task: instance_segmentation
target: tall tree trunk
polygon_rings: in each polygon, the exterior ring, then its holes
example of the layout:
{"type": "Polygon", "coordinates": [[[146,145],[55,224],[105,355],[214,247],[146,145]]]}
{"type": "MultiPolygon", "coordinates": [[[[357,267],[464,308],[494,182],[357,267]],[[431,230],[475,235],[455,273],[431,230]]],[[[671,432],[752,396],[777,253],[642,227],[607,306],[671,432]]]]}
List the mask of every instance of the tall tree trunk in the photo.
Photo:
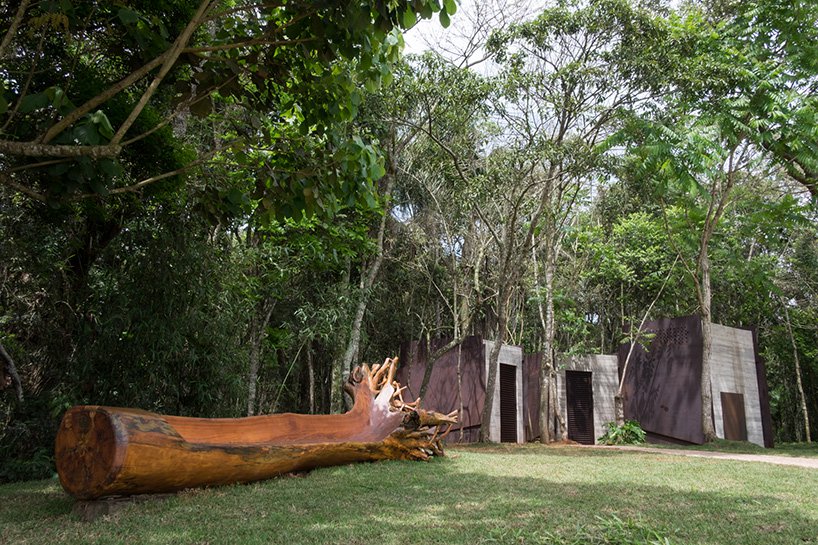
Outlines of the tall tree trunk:
{"type": "Polygon", "coordinates": [[[249,362],[248,376],[247,380],[248,390],[247,406],[246,411],[248,416],[253,416],[255,412],[257,393],[258,372],[259,372],[263,342],[266,337],[266,330],[276,303],[271,299],[265,298],[260,304],[257,312],[251,321],[250,331],[248,332],[249,352],[248,358],[249,362]]]}
{"type": "MultiPolygon", "coordinates": [[[[457,372],[458,394],[458,414],[463,415],[464,406],[462,392],[462,343],[457,346],[458,353],[457,358],[457,372]]],[[[459,441],[463,443],[464,437],[464,428],[462,423],[459,430],[459,441]]]]}
{"type": "Polygon", "coordinates": [[[786,325],[789,337],[792,344],[797,388],[799,393],[801,409],[804,422],[805,434],[806,443],[811,443],[810,423],[805,394],[803,386],[798,350],[791,326],[791,322],[786,304],[783,304],[786,325]]]}
{"type": "Polygon", "coordinates": [[[712,352],[712,323],[711,302],[712,298],[710,272],[710,262],[707,249],[707,243],[703,242],[702,253],[699,261],[700,283],[699,287],[701,312],[703,349],[702,356],[701,388],[702,408],[702,431],[705,442],[712,442],[717,438],[713,421],[712,402],[711,368],[712,352]]]}
{"type": "Polygon", "coordinates": [[[492,411],[494,403],[494,395],[499,365],[499,353],[506,339],[506,335],[508,316],[508,305],[510,301],[510,286],[502,286],[499,292],[497,312],[498,328],[498,333],[493,346],[489,359],[486,380],[485,398],[483,410],[481,416],[481,425],[479,435],[479,442],[487,442],[491,441],[491,435],[490,431],[492,422],[492,411]]]}
{"type": "MultiPolygon", "coordinates": [[[[553,439],[560,440],[566,436],[566,423],[560,408],[561,400],[557,393],[556,383],[557,373],[557,368],[555,359],[556,349],[554,340],[556,335],[556,319],[554,305],[554,281],[556,265],[554,254],[546,262],[546,267],[544,271],[545,288],[546,294],[544,340],[544,358],[547,363],[548,373],[549,400],[548,415],[549,420],[555,421],[557,426],[553,439]]],[[[551,249],[556,253],[556,249],[551,249]]]]}
{"type": "MultiPolygon", "coordinates": [[[[538,297],[538,311],[543,332],[542,347],[543,358],[541,364],[539,376],[540,386],[540,404],[539,408],[540,432],[540,441],[545,444],[565,436],[565,422],[562,416],[556,385],[556,371],[554,341],[556,332],[554,302],[554,289],[555,261],[553,257],[555,250],[552,244],[547,242],[547,250],[548,254],[544,268],[544,284],[542,293],[543,297],[538,297]],[[557,429],[552,428],[552,423],[556,423],[557,429]]],[[[536,248],[532,247],[532,259],[535,283],[536,289],[540,291],[536,248]]],[[[551,237],[546,237],[547,241],[553,240],[551,237]]]]}
{"type": "Polygon", "coordinates": [[[727,205],[730,192],[735,183],[738,165],[741,161],[736,156],[735,146],[729,153],[724,167],[725,175],[714,180],[710,195],[711,199],[701,235],[696,275],[694,275],[701,312],[703,345],[701,383],[702,417],[702,431],[705,442],[711,442],[717,438],[713,420],[711,371],[712,349],[712,313],[711,306],[712,298],[709,251],[709,242],[727,205]]]}
{"type": "Polygon", "coordinates": [[[630,340],[630,345],[622,370],[617,391],[614,397],[614,406],[615,422],[617,426],[623,426],[625,421],[624,412],[624,386],[629,366],[636,343],[638,343],[643,332],[643,328],[653,308],[659,299],[672,275],[674,269],[679,259],[678,254],[666,276],[663,283],[644,314],[640,322],[638,329],[634,332],[632,326],[629,332],[630,340]]]}
{"type": "MultiPolygon", "coordinates": [[[[335,363],[332,374],[331,397],[331,408],[333,412],[341,412],[343,403],[342,393],[343,377],[345,373],[351,370],[353,361],[359,349],[362,325],[371,294],[384,258],[384,240],[389,210],[385,209],[381,218],[377,239],[377,249],[375,259],[362,279],[360,295],[348,342],[343,358],[340,363],[335,363]]],[[[391,195],[396,167],[394,160],[390,159],[390,167],[388,172],[384,194],[388,200],[391,195]]]]}
{"type": "Polygon", "coordinates": [[[306,356],[307,358],[308,373],[309,405],[309,413],[314,415],[315,411],[315,373],[312,346],[312,342],[310,340],[306,356]]]}

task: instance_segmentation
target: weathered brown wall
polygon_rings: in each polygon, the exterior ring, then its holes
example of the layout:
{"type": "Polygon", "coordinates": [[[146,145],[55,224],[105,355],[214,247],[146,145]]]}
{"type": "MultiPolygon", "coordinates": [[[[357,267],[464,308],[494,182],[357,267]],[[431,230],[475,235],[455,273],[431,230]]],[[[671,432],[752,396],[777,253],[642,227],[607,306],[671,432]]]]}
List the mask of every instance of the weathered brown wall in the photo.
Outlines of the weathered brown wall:
{"type": "MultiPolygon", "coordinates": [[[[461,375],[460,388],[458,388],[458,348],[456,347],[443,354],[434,364],[427,391],[421,403],[422,407],[434,407],[437,412],[447,413],[453,410],[460,411],[460,424],[454,427],[447,438],[450,441],[461,441],[461,427],[463,443],[477,441],[481,415],[485,398],[485,379],[483,339],[479,336],[469,336],[460,346],[461,375]]],[[[429,354],[425,342],[412,341],[401,344],[400,363],[396,378],[402,384],[407,386],[404,396],[405,400],[415,399],[419,394],[429,354]]],[[[438,346],[444,345],[447,341],[442,340],[437,344],[433,342],[433,350],[438,346]]]]}
{"type": "MultiPolygon", "coordinates": [[[[700,444],[704,441],[701,424],[701,395],[700,380],[702,365],[702,339],[700,318],[696,315],[687,317],[662,319],[646,323],[642,329],[656,334],[647,351],[640,345],[635,346],[624,385],[625,405],[625,418],[639,421],[643,429],[655,438],[700,444]]],[[[628,350],[628,345],[622,345],[619,352],[620,376],[628,350]]]]}

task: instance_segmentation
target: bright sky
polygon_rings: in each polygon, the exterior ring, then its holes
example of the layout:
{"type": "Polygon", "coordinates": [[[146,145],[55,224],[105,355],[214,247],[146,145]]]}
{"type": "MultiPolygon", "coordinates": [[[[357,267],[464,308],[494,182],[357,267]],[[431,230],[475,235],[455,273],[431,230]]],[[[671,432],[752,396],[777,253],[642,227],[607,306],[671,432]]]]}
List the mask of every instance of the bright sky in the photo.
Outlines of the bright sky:
{"type": "Polygon", "coordinates": [[[540,0],[458,0],[458,9],[456,14],[451,17],[451,25],[446,30],[442,27],[436,13],[431,19],[419,21],[417,25],[404,34],[406,46],[404,52],[408,54],[417,54],[429,49],[434,49],[450,59],[461,58],[465,51],[471,63],[482,58],[482,51],[473,45],[483,43],[491,31],[513,21],[529,18],[544,8],[547,2],[540,0]]]}

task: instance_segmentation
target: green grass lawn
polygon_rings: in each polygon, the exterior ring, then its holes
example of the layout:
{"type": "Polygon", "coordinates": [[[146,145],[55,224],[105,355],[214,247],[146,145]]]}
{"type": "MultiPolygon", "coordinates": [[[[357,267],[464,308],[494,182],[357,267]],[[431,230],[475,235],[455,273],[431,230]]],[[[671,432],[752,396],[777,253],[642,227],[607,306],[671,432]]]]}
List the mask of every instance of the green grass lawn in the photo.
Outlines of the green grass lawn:
{"type": "Polygon", "coordinates": [[[71,514],[72,500],[63,493],[55,480],[0,485],[0,543],[127,543],[150,544],[206,543],[301,544],[524,544],[604,544],[661,543],[684,544],[818,544],[818,471],[757,463],[680,457],[661,454],[528,445],[449,449],[449,457],[428,463],[388,462],[321,469],[299,478],[282,478],[255,484],[185,492],[167,499],[132,504],[117,513],[85,524],[71,514]]]}
{"type": "Polygon", "coordinates": [[[813,458],[818,457],[818,442],[814,442],[810,444],[804,443],[778,443],[770,450],[749,442],[730,441],[718,439],[713,442],[702,445],[681,445],[659,444],[646,444],[643,446],[673,449],[710,451],[738,454],[754,454],[813,458]]]}

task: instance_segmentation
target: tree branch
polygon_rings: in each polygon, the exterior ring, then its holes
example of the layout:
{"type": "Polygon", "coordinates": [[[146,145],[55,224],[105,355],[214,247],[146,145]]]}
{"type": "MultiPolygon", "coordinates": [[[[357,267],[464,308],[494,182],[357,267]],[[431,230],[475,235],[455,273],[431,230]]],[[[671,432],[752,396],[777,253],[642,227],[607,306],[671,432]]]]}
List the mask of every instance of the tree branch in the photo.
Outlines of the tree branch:
{"type": "Polygon", "coordinates": [[[1,343],[0,346],[0,356],[2,356],[6,363],[6,367],[14,383],[18,401],[22,402],[24,398],[23,395],[22,384],[14,362],[11,357],[1,343]]]}
{"type": "Polygon", "coordinates": [[[23,0],[20,4],[9,28],[0,44],[0,59],[5,58],[5,50],[10,44],[18,28],[22,21],[24,14],[28,7],[30,0],[23,0]]]}
{"type": "Polygon", "coordinates": [[[88,113],[95,108],[106,102],[123,90],[142,78],[161,64],[170,53],[170,49],[157,57],[133,72],[120,81],[75,109],[54,125],[39,139],[39,143],[46,144],[52,140],[84,115],[88,113]]]}
{"type": "Polygon", "coordinates": [[[111,144],[115,145],[119,144],[124,136],[135,121],[157,89],[159,85],[171,69],[196,30],[200,25],[211,4],[211,0],[203,0],[194,16],[176,40],[171,48],[166,54],[159,72],[140,98],[137,104],[111,140],[111,144]]]}
{"type": "Polygon", "coordinates": [[[99,145],[91,146],[52,144],[48,144],[33,142],[17,142],[6,140],[0,140],[0,153],[20,156],[33,157],[90,157],[94,159],[117,156],[121,151],[122,147],[118,145],[99,145]]]}
{"type": "Polygon", "coordinates": [[[294,45],[318,41],[316,38],[306,38],[291,40],[281,40],[271,41],[267,38],[258,38],[239,42],[210,46],[192,47],[184,48],[181,53],[191,53],[196,54],[206,52],[211,52],[235,49],[256,45],[277,46],[294,45]]]}
{"type": "Polygon", "coordinates": [[[0,182],[38,201],[44,203],[47,199],[44,195],[16,182],[3,172],[0,172],[0,182]]]}

